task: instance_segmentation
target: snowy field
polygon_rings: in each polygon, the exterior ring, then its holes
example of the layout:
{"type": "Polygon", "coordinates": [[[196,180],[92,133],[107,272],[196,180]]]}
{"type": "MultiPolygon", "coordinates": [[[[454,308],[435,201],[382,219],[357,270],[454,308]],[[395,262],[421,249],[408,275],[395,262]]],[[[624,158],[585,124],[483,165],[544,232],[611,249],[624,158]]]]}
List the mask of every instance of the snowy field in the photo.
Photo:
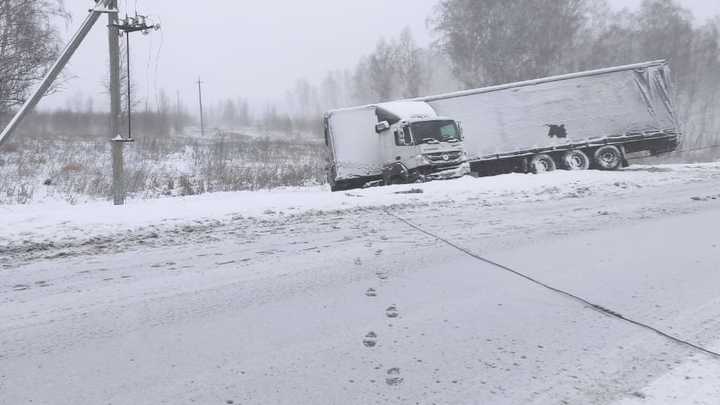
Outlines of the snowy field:
{"type": "MultiPolygon", "coordinates": [[[[125,148],[126,189],[131,197],[135,199],[195,195],[211,192],[266,189],[285,186],[299,186],[325,183],[326,148],[321,141],[297,134],[280,138],[275,134],[266,134],[255,131],[248,135],[220,132],[203,138],[179,135],[158,137],[144,137],[125,148]]],[[[74,136],[55,134],[44,136],[29,134],[4,147],[0,156],[0,205],[29,204],[48,201],[58,201],[74,204],[106,200],[112,189],[112,175],[110,144],[103,136],[74,136]]]]}
{"type": "Polygon", "coordinates": [[[112,207],[105,202],[71,205],[61,202],[0,207],[4,225],[0,233],[0,403],[229,404],[421,403],[426,404],[717,404],[720,397],[720,360],[691,350],[652,333],[601,314],[474,259],[410,227],[388,214],[399,215],[468,249],[629,316],[711,348],[720,349],[720,163],[689,165],[634,166],[621,172],[555,172],[538,176],[517,174],[331,193],[323,187],[288,188],[271,191],[216,193],[189,197],[131,201],[126,207],[112,207]]]}

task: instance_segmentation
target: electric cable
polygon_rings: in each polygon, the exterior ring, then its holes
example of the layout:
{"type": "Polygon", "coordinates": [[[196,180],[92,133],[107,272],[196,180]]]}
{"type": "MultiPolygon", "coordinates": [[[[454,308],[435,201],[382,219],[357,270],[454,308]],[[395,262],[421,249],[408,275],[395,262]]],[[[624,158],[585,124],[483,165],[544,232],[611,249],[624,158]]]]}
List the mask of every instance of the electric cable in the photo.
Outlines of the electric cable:
{"type": "Polygon", "coordinates": [[[615,311],[594,303],[589,300],[562,289],[554,287],[519,271],[486,258],[467,249],[449,240],[429,231],[398,215],[394,214],[387,210],[383,210],[387,215],[396,219],[402,222],[408,226],[424,234],[442,242],[451,247],[475,259],[515,275],[551,291],[581,303],[598,312],[610,317],[614,317],[623,321],[653,332],[665,338],[678,344],[686,346],[720,360],[720,353],[698,345],[642,322],[625,316],[615,311]]]}
{"type": "MultiPolygon", "coordinates": [[[[157,51],[154,62],[155,62],[155,67],[153,83],[154,85],[154,91],[157,97],[158,92],[159,74],[159,67],[161,55],[163,50],[164,42],[164,30],[160,29],[160,39],[157,51]]],[[[160,26],[164,26],[160,17],[156,16],[157,21],[160,26]]]]}

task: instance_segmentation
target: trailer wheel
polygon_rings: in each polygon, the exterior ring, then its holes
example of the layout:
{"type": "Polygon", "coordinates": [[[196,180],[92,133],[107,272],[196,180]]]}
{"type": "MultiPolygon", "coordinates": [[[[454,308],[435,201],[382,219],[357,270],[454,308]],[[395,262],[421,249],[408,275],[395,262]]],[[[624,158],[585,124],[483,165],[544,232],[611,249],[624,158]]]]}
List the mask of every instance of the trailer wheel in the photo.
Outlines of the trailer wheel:
{"type": "Polygon", "coordinates": [[[591,161],[587,155],[583,151],[579,150],[572,150],[563,154],[562,159],[563,167],[567,170],[585,170],[589,169],[591,161]]]}
{"type": "Polygon", "coordinates": [[[532,157],[529,164],[531,172],[535,174],[554,171],[557,167],[555,162],[553,158],[546,154],[540,154],[532,157]]]}
{"type": "Polygon", "coordinates": [[[621,167],[623,160],[623,156],[619,148],[615,146],[611,145],[607,145],[599,148],[595,151],[594,156],[594,162],[600,170],[616,170],[621,167]]]}

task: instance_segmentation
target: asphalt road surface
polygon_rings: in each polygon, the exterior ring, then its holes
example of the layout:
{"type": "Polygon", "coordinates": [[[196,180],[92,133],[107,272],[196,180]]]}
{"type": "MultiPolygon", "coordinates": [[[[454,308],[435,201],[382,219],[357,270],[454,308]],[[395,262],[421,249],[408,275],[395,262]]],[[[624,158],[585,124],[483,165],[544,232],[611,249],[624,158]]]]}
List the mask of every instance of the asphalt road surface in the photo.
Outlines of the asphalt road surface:
{"type": "MultiPolygon", "coordinates": [[[[170,239],[162,230],[141,242],[104,241],[56,252],[45,250],[42,255],[12,251],[0,275],[0,404],[355,404],[386,403],[455,404],[544,404],[685,403],[716,404],[720,394],[720,373],[711,373],[720,362],[648,331],[607,316],[473,258],[396,220],[379,207],[259,221],[216,223],[170,239]],[[683,387],[660,393],[652,387],[660,381],[666,386],[682,381],[683,387]],[[678,371],[693,364],[693,376],[678,371]]],[[[608,308],[700,344],[717,348],[720,340],[720,182],[716,176],[691,182],[627,189],[548,200],[507,199],[502,203],[470,201],[394,206],[389,210],[466,248],[608,308]]]]}

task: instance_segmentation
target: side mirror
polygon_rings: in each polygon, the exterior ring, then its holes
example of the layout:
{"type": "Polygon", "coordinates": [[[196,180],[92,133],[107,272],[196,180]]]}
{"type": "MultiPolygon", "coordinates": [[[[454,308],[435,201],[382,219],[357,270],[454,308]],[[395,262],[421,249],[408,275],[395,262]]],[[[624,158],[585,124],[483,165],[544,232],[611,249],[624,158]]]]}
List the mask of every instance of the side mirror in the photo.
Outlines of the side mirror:
{"type": "Polygon", "coordinates": [[[461,121],[456,121],[458,131],[458,135],[460,140],[464,140],[464,132],[463,128],[462,123],[461,121]]]}
{"type": "Polygon", "coordinates": [[[379,134],[386,130],[390,129],[391,126],[389,122],[387,121],[381,121],[375,125],[375,132],[379,134]]]}

